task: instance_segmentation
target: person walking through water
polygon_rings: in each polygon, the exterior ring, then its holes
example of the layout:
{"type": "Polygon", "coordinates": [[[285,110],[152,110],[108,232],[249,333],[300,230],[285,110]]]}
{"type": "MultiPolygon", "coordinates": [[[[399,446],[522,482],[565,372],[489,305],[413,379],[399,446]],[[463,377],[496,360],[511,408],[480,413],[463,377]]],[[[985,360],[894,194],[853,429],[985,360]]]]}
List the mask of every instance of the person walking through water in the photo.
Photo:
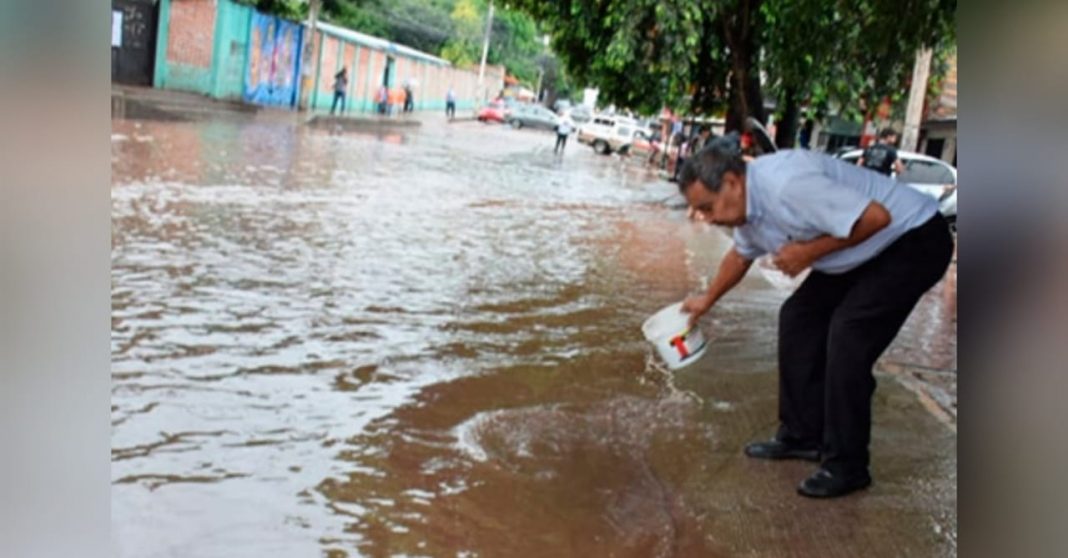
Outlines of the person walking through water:
{"type": "Polygon", "coordinates": [[[449,120],[455,118],[456,100],[456,95],[454,90],[452,86],[450,85],[447,91],[446,96],[446,115],[449,120]]]}
{"type": "Polygon", "coordinates": [[[414,98],[412,86],[409,82],[404,85],[404,101],[403,112],[406,113],[413,112],[414,108],[414,98]]]}
{"type": "Polygon", "coordinates": [[[900,175],[905,171],[894,146],[897,141],[897,133],[891,128],[885,128],[880,132],[877,142],[866,149],[858,160],[856,164],[888,176],[895,172],[900,175]]]}
{"type": "Polygon", "coordinates": [[[389,92],[387,86],[384,84],[379,87],[376,97],[378,104],[378,111],[382,116],[387,114],[389,92]]]}
{"type": "Polygon", "coordinates": [[[347,73],[347,69],[343,67],[340,71],[335,74],[334,89],[334,96],[330,112],[331,116],[334,114],[340,100],[342,114],[345,110],[345,92],[348,84],[347,73]]]}
{"type": "Polygon", "coordinates": [[[559,153],[563,153],[569,135],[572,131],[573,127],[573,123],[570,118],[571,117],[564,115],[566,116],[561,117],[556,127],[557,138],[554,148],[554,154],[559,153]]]}
{"type": "Polygon", "coordinates": [[[777,432],[771,440],[749,443],[743,452],[752,459],[797,459],[820,462],[819,470],[799,484],[797,491],[807,497],[838,497],[870,486],[871,399],[876,386],[871,368],[897,334],[921,296],[941,279],[949,264],[955,246],[947,222],[938,211],[938,201],[914,189],[898,187],[894,179],[809,150],[784,150],[746,162],[737,152],[711,146],[687,160],[679,177],[679,190],[704,222],[733,227],[733,247],[727,251],[705,293],[687,298],[682,305],[691,326],[742,279],[756,258],[770,253],[774,266],[791,277],[811,268],[809,275],[780,308],[778,330],[779,395],[777,432]]]}

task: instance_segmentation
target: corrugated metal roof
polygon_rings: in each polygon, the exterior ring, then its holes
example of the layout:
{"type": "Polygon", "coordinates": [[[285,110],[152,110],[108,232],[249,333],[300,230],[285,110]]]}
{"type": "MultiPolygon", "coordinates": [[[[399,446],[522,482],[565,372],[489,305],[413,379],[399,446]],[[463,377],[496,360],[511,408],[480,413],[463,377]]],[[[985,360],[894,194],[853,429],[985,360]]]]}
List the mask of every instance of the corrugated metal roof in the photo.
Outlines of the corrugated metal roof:
{"type": "Polygon", "coordinates": [[[449,61],[412,48],[383,39],[331,24],[317,21],[316,27],[325,33],[342,39],[351,42],[392,54],[400,55],[425,61],[441,66],[452,66],[449,61]]]}

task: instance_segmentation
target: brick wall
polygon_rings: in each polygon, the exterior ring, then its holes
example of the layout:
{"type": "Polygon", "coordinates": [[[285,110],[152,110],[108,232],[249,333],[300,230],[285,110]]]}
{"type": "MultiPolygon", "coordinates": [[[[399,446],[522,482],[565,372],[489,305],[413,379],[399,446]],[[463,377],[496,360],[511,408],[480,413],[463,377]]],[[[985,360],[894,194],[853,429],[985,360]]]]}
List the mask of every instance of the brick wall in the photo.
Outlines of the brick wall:
{"type": "Polygon", "coordinates": [[[212,64],[212,54],[213,50],[217,0],[172,0],[170,8],[170,19],[168,36],[167,55],[168,62],[203,68],[210,68],[212,64]]]}
{"type": "Polygon", "coordinates": [[[354,98],[365,100],[370,100],[373,96],[373,91],[368,90],[368,81],[367,77],[368,67],[370,63],[370,50],[365,47],[360,49],[359,56],[358,68],[353,78],[356,89],[354,91],[354,98]]]}
{"type": "Polygon", "coordinates": [[[338,71],[337,67],[338,63],[338,51],[339,43],[337,39],[333,37],[327,36],[322,44],[322,54],[320,72],[319,89],[323,94],[332,96],[333,92],[334,74],[338,71]]]}

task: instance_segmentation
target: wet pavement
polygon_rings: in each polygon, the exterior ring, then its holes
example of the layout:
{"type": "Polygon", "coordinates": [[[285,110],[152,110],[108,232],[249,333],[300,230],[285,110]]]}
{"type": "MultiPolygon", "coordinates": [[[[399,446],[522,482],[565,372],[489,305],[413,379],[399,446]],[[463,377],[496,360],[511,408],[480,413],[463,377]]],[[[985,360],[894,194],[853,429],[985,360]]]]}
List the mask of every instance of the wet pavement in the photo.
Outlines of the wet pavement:
{"type": "Polygon", "coordinates": [[[686,220],[676,189],[636,163],[598,155],[574,143],[562,158],[552,156],[552,135],[469,122],[446,125],[432,117],[419,129],[339,133],[271,118],[222,116],[204,121],[113,120],[112,401],[112,526],[116,555],[133,557],[272,556],[621,556],[952,556],[956,554],[955,271],[927,295],[883,360],[876,397],[872,489],[837,501],[807,501],[793,491],[814,465],[749,461],[739,451],[746,440],[771,435],[776,421],[775,332],[777,307],[788,294],[774,273],[755,271],[704,322],[712,346],[698,365],[670,374],[654,361],[639,329],[644,318],[705,282],[730,242],[720,231],[686,220]]]}

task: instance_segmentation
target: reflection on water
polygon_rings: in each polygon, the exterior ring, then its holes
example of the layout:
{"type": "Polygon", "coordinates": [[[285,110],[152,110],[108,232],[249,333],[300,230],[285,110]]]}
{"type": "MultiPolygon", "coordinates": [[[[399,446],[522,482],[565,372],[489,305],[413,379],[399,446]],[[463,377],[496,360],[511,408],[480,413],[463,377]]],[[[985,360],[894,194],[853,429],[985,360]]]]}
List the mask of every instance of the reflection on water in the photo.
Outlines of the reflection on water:
{"type": "MultiPolygon", "coordinates": [[[[715,452],[735,454],[738,437],[761,431],[773,417],[749,413],[757,394],[773,397],[775,310],[786,294],[754,275],[707,322],[714,343],[703,363],[673,378],[652,363],[638,327],[645,317],[703,281],[726,246],[726,237],[703,230],[666,203],[675,188],[636,168],[574,146],[562,160],[551,155],[551,136],[472,124],[432,125],[416,134],[341,134],[253,120],[236,122],[113,122],[112,398],[114,539],[121,556],[481,555],[703,556],[728,554],[742,543],[715,529],[715,508],[687,490],[715,471],[715,452]],[[717,371],[746,373],[724,381],[717,371]]],[[[931,292],[888,357],[931,368],[955,368],[955,296],[931,292]]]]}

